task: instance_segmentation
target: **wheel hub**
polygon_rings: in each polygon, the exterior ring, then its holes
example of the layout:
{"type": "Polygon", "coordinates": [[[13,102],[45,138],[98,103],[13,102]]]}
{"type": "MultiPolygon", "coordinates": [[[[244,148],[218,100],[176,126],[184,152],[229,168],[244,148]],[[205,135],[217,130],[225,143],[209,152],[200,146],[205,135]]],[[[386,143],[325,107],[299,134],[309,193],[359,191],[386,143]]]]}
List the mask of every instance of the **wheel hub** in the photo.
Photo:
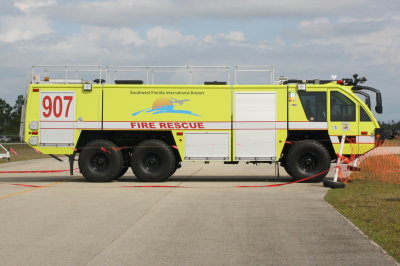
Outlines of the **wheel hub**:
{"type": "Polygon", "coordinates": [[[313,154],[305,154],[300,160],[300,164],[301,168],[308,172],[310,172],[314,170],[316,168],[318,161],[317,157],[313,154]]]}
{"type": "Polygon", "coordinates": [[[145,156],[143,160],[143,164],[146,171],[152,171],[158,168],[161,164],[161,160],[159,156],[155,154],[149,154],[145,156]]]}
{"type": "Polygon", "coordinates": [[[109,161],[107,156],[104,154],[101,153],[94,155],[91,160],[91,164],[93,169],[97,171],[103,170],[104,169],[109,165],[109,161]]]}

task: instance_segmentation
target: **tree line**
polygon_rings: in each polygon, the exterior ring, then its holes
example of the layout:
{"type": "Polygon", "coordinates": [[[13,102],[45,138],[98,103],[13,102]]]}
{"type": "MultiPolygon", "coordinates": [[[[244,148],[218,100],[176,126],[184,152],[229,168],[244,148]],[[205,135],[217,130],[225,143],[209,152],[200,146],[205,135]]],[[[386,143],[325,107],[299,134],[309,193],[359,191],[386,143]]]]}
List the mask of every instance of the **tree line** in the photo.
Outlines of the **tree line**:
{"type": "Polygon", "coordinates": [[[388,122],[380,121],[379,124],[381,127],[381,128],[386,129],[396,130],[400,130],[400,121],[395,121],[393,120],[388,122]]]}
{"type": "Polygon", "coordinates": [[[380,126],[380,127],[384,129],[384,137],[388,139],[392,139],[400,136],[400,121],[395,121],[394,120],[387,122],[381,121],[379,122],[380,126]]]}
{"type": "Polygon", "coordinates": [[[5,101],[5,100],[0,98],[0,134],[3,135],[17,135],[19,134],[21,118],[22,108],[24,104],[24,99],[23,95],[19,95],[16,100],[14,105],[12,106],[5,101]]]}
{"type": "Polygon", "coordinates": [[[386,130],[400,130],[400,121],[395,121],[393,120],[388,122],[380,121],[379,123],[381,127],[382,128],[386,130]]]}

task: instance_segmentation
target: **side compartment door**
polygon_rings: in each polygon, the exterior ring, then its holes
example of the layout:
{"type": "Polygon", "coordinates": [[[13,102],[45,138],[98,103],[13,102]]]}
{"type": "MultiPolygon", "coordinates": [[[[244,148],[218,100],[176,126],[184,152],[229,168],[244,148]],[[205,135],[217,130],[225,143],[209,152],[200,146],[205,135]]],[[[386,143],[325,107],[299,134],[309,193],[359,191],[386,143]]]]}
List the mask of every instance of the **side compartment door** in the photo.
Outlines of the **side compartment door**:
{"type": "Polygon", "coordinates": [[[235,152],[234,156],[235,160],[274,160],[276,156],[276,92],[235,92],[234,97],[234,117],[233,126],[235,141],[235,152]]]}
{"type": "Polygon", "coordinates": [[[75,109],[75,92],[71,91],[42,91],[40,97],[41,104],[40,107],[40,146],[74,146],[74,131],[75,109]]]}

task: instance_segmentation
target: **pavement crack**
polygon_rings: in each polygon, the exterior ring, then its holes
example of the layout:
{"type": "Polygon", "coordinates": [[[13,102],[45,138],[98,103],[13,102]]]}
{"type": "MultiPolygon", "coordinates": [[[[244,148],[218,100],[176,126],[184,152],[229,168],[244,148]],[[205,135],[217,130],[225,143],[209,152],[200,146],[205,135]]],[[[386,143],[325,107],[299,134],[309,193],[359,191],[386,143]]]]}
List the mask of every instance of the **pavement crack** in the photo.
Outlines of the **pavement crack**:
{"type": "Polygon", "coordinates": [[[180,181],[177,186],[179,186],[183,184],[183,183],[188,181],[188,180],[194,176],[203,169],[203,166],[200,167],[200,168],[195,171],[191,174],[187,176],[184,180],[180,181]]]}

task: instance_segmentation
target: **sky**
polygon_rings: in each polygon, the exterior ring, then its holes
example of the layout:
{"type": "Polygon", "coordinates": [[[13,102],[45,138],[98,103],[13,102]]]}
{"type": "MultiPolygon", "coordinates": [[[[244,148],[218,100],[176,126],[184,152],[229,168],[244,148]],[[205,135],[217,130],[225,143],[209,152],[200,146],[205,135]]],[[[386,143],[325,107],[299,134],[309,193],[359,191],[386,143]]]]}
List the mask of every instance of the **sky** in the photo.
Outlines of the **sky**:
{"type": "Polygon", "coordinates": [[[381,90],[383,97],[383,115],[375,114],[379,121],[400,120],[399,94],[400,75],[400,0],[337,0],[333,1],[315,0],[154,0],[1,0],[0,7],[0,97],[13,105],[18,95],[26,93],[27,77],[33,65],[71,64],[108,66],[113,65],[224,65],[228,66],[255,65],[273,65],[276,77],[281,75],[297,79],[329,79],[333,74],[340,78],[351,77],[355,72],[369,79],[365,84],[381,90]]]}

